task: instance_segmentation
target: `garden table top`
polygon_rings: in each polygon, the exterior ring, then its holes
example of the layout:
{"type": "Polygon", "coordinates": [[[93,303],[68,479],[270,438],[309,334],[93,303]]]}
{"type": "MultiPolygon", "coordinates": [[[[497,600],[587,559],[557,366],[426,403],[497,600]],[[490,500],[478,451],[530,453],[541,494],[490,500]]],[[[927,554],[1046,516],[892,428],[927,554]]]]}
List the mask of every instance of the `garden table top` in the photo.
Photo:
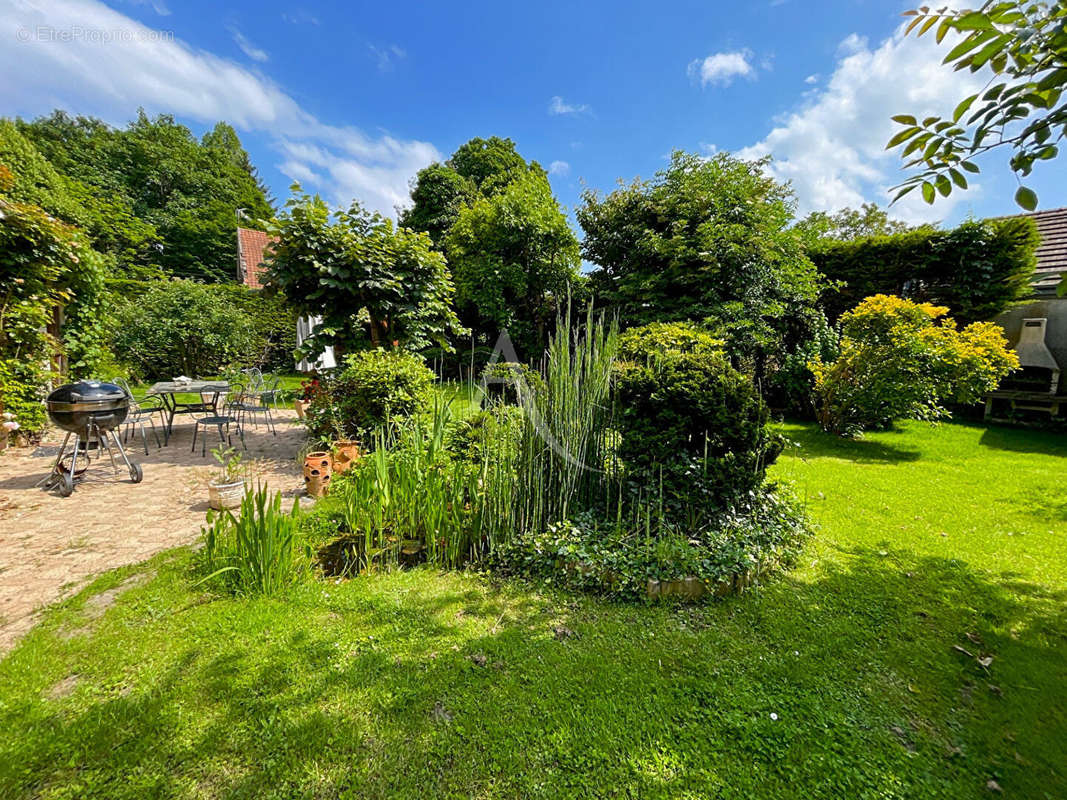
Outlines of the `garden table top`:
{"type": "Polygon", "coordinates": [[[224,380],[192,380],[187,382],[163,381],[153,384],[147,391],[148,396],[156,395],[162,399],[167,418],[166,429],[168,436],[172,432],[174,417],[179,414],[201,414],[218,415],[219,396],[230,391],[230,383],[224,380]],[[213,395],[209,401],[201,397],[201,401],[192,403],[178,402],[175,397],[180,394],[209,394],[213,395]]]}
{"type": "Polygon", "coordinates": [[[189,382],[161,381],[153,384],[147,391],[147,395],[156,395],[186,393],[200,393],[204,391],[217,392],[224,392],[229,390],[230,386],[226,380],[214,380],[210,381],[200,380],[194,380],[189,382]]]}

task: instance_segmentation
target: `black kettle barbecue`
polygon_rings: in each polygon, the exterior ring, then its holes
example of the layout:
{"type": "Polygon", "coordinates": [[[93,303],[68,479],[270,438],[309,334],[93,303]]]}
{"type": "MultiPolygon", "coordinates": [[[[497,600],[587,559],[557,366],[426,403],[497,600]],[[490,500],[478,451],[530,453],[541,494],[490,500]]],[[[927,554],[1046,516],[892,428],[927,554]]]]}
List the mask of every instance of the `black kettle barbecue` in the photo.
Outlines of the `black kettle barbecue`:
{"type": "Polygon", "coordinates": [[[46,406],[50,420],[67,433],[52,470],[42,483],[47,488],[57,487],[61,496],[68,496],[73,492],[75,479],[80,478],[90,461],[90,450],[107,450],[113,469],[118,470],[112,446],[118,452],[129,471],[131,481],[138,484],[144,476],[140,465],[130,460],[124,449],[116,430],[125,420],[129,412],[130,399],[121,387],[111,383],[85,380],[57,387],[46,399],[46,406]],[[74,446],[68,457],[67,446],[73,435],[74,446]],[[79,470],[78,464],[83,457],[86,465],[79,470]]]}

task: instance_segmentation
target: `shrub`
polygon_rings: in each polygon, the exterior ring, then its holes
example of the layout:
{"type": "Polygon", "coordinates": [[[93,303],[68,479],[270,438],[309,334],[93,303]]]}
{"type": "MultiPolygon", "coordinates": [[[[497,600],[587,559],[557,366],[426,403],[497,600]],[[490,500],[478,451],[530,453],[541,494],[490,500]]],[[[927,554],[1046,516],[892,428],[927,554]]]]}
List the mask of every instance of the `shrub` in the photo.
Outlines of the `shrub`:
{"type": "Polygon", "coordinates": [[[544,391],[545,387],[544,381],[540,374],[525,364],[514,362],[495,362],[486,365],[482,373],[482,386],[488,395],[504,398],[509,402],[519,403],[520,382],[529,392],[532,397],[544,391]]]}
{"type": "Polygon", "coordinates": [[[323,388],[312,400],[308,425],[314,437],[325,438],[335,435],[351,438],[365,438],[391,418],[408,416],[428,407],[432,403],[434,375],[418,355],[399,349],[377,349],[354,353],[347,357],[344,369],[329,381],[323,382],[323,388]]]}
{"type": "Polygon", "coordinates": [[[814,406],[812,401],[815,379],[811,364],[818,359],[825,361],[836,359],[839,349],[839,338],[837,330],[829,325],[826,315],[820,310],[816,310],[801,322],[798,318],[799,329],[792,338],[794,347],[779,354],[770,365],[762,391],[764,397],[773,408],[783,410],[791,414],[809,419],[813,417],[814,406]]]}
{"type": "Polygon", "coordinates": [[[41,365],[33,361],[21,359],[0,359],[0,412],[7,412],[14,415],[14,421],[18,423],[20,435],[32,440],[37,439],[45,427],[47,419],[43,402],[48,374],[41,365]]]}
{"type": "Polygon", "coordinates": [[[619,358],[639,362],[670,353],[690,353],[705,355],[722,352],[724,341],[698,325],[687,322],[654,322],[643,326],[628,329],[619,336],[619,358]]]}
{"type": "Polygon", "coordinates": [[[1001,329],[993,323],[979,322],[958,331],[955,321],[945,316],[947,308],[884,295],[869,297],[841,318],[840,356],[828,364],[817,358],[813,363],[818,418],[824,430],[851,436],[867,428],[884,427],[899,419],[937,419],[948,416],[947,403],[971,404],[996,387],[1002,378],[1018,366],[1018,357],[1008,349],[1001,329]]]}
{"type": "Polygon", "coordinates": [[[696,576],[711,593],[724,587],[732,591],[735,577],[747,581],[794,564],[812,531],[798,501],[782,491],[759,491],[742,505],[710,515],[702,530],[651,538],[585,514],[550,525],[545,531],[510,542],[493,553],[493,563],[506,572],[537,579],[547,579],[556,584],[634,599],[644,597],[649,580],[673,581],[696,576]]]}
{"type": "Polygon", "coordinates": [[[708,504],[719,508],[761,486],[766,469],[781,452],[781,439],[768,428],[768,411],[748,378],[732,368],[721,353],[708,355],[670,354],[651,364],[622,363],[616,371],[617,411],[616,425],[621,436],[617,455],[636,484],[651,487],[661,486],[668,498],[701,510],[708,504]]]}
{"type": "Polygon", "coordinates": [[[259,354],[255,324],[248,315],[214,288],[188,280],[174,280],[152,284],[139,296],[132,298],[119,310],[114,340],[116,355],[130,364],[140,378],[168,378],[179,375],[194,377],[219,374],[231,368],[247,366],[255,362],[259,354]]]}
{"type": "Polygon", "coordinates": [[[257,490],[247,489],[238,516],[229,511],[209,512],[207,528],[203,529],[204,545],[200,558],[205,581],[217,579],[233,593],[273,594],[295,581],[301,569],[301,554],[297,540],[299,503],[295,500],[290,513],[283,512],[280,491],[271,498],[267,486],[260,486],[257,490]]]}

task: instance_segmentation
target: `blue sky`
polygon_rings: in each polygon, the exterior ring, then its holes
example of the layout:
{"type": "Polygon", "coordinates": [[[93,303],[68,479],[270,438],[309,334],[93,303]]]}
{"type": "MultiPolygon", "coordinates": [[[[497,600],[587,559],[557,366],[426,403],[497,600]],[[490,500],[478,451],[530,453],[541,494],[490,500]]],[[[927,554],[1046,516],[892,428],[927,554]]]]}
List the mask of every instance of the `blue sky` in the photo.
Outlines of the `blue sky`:
{"type": "MultiPolygon", "coordinates": [[[[885,189],[898,181],[897,161],[881,149],[892,130],[891,113],[947,113],[979,80],[940,67],[941,51],[930,40],[900,39],[902,3],[873,0],[755,0],[746,3],[688,2],[392,3],[207,2],[202,0],[0,0],[0,114],[31,117],[59,107],[124,125],[138,108],[174,114],[199,134],[221,117],[236,126],[262,175],[281,200],[294,178],[338,204],[353,198],[390,213],[416,170],[474,136],[511,136],[523,154],[549,167],[559,200],[573,209],[584,186],[609,191],[619,178],[651,177],[674,148],[774,156],[773,173],[793,182],[802,212],[885,200],[885,189]]],[[[1014,181],[1001,155],[987,161],[974,189],[931,207],[909,200],[894,212],[915,222],[1014,213],[1014,181]]],[[[1064,204],[1065,158],[1031,180],[1045,209],[1064,204]]]]}

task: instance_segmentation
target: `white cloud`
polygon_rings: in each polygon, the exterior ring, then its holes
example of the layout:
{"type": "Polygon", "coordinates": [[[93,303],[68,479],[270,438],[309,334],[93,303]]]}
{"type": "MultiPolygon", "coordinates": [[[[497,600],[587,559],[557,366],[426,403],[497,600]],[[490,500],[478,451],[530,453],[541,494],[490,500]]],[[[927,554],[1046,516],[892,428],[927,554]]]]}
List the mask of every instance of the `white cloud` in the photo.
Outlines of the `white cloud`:
{"type": "Polygon", "coordinates": [[[712,54],[702,59],[694,59],[688,66],[688,73],[691,79],[704,87],[711,85],[724,87],[729,85],[738,77],[755,78],[756,71],[751,62],[752,53],[746,49],[732,52],[723,52],[712,54]]]}
{"type": "MultiPolygon", "coordinates": [[[[901,181],[899,152],[886,151],[884,146],[897,128],[890,118],[894,114],[949,114],[960,99],[981,87],[983,79],[967,72],[956,72],[940,64],[947,48],[937,45],[932,37],[904,37],[901,29],[873,50],[866,40],[853,33],[839,46],[837,66],[824,87],[805,92],[809,99],[793,111],[785,115],[763,140],[737,153],[743,158],[774,157],[770,170],[777,178],[791,180],[798,196],[801,212],[855,207],[865,201],[889,202],[888,188],[901,181]]],[[[942,220],[962,198],[959,191],[929,207],[914,192],[894,207],[895,215],[914,222],[942,220]]],[[[978,189],[972,184],[970,200],[978,189]]]]}
{"type": "Polygon", "coordinates": [[[289,12],[283,12],[281,16],[284,21],[290,24],[297,25],[303,24],[320,25],[319,19],[305,9],[297,9],[289,12]]]}
{"type": "Polygon", "coordinates": [[[586,104],[569,104],[560,96],[555,96],[551,98],[548,108],[549,115],[576,115],[590,112],[590,106],[586,104]]]}
{"type": "Polygon", "coordinates": [[[269,137],[283,158],[285,175],[302,175],[310,190],[318,191],[335,203],[348,203],[354,196],[369,207],[389,214],[406,199],[409,179],[423,166],[441,157],[429,142],[399,139],[384,133],[373,137],[354,127],[329,125],[316,119],[273,81],[230,60],[190,47],[164,32],[153,30],[94,0],[15,0],[0,5],[0,41],[9,43],[0,47],[0,105],[6,113],[30,116],[46,113],[57,107],[122,125],[142,106],[149,113],[169,113],[207,124],[224,119],[243,131],[257,131],[269,137]],[[32,36],[39,27],[61,31],[106,32],[109,36],[87,35],[63,41],[32,36]]]}
{"type": "Polygon", "coordinates": [[[386,45],[381,47],[369,43],[368,47],[371,54],[375,61],[380,72],[387,72],[392,70],[396,62],[406,57],[406,51],[395,44],[386,45]]]}
{"type": "Polygon", "coordinates": [[[136,6],[149,6],[158,14],[162,16],[167,16],[172,13],[164,0],[125,0],[128,4],[136,6]]]}
{"type": "Polygon", "coordinates": [[[560,160],[554,160],[549,166],[548,172],[550,175],[567,176],[570,172],[570,165],[568,162],[560,160]]]}
{"type": "Polygon", "coordinates": [[[819,76],[818,74],[814,74],[807,76],[804,80],[805,83],[810,85],[818,82],[819,76]]]}
{"type": "Polygon", "coordinates": [[[269,58],[266,51],[254,45],[238,30],[234,28],[231,33],[235,42],[242,51],[251,59],[258,62],[266,62],[269,58]]]}

